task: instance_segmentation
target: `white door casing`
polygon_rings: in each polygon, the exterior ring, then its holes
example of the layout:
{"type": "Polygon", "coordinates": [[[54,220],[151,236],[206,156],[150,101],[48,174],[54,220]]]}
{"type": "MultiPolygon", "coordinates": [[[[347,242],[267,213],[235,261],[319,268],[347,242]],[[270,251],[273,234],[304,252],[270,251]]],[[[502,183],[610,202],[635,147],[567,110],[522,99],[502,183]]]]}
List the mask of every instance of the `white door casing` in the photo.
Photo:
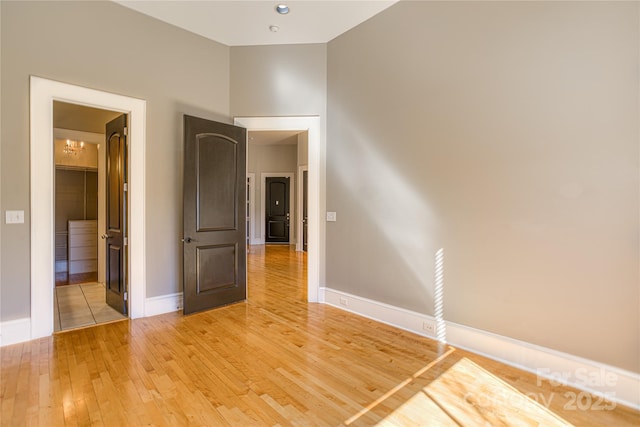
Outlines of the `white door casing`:
{"type": "Polygon", "coordinates": [[[321,168],[321,161],[324,144],[320,116],[298,116],[294,117],[235,117],[234,125],[245,127],[249,131],[291,130],[302,131],[308,131],[308,182],[309,188],[308,211],[309,218],[308,231],[308,250],[307,254],[308,266],[308,302],[322,302],[324,298],[320,291],[320,272],[322,260],[321,256],[324,252],[324,239],[322,239],[320,216],[321,210],[324,206],[324,197],[321,191],[321,183],[324,178],[324,172],[321,168]]]}
{"type": "Polygon", "coordinates": [[[303,230],[304,226],[303,221],[303,198],[304,184],[303,175],[304,171],[308,171],[308,165],[302,165],[298,166],[298,170],[297,174],[298,178],[297,183],[297,209],[296,207],[297,218],[296,225],[297,223],[296,247],[296,251],[303,251],[303,230]]]}
{"type": "Polygon", "coordinates": [[[248,198],[248,209],[247,216],[249,225],[249,229],[248,244],[259,244],[256,239],[255,232],[256,223],[255,202],[255,173],[247,173],[249,192],[247,196],[248,198]]]}
{"type": "Polygon", "coordinates": [[[130,262],[128,274],[130,310],[130,318],[143,317],[146,291],[145,242],[145,161],[146,101],[124,96],[31,76],[30,83],[30,186],[31,286],[31,340],[53,334],[53,294],[55,281],[54,222],[54,168],[53,145],[53,100],[125,113],[129,114],[129,135],[128,154],[130,162],[128,195],[129,203],[130,232],[128,237],[130,262]]]}

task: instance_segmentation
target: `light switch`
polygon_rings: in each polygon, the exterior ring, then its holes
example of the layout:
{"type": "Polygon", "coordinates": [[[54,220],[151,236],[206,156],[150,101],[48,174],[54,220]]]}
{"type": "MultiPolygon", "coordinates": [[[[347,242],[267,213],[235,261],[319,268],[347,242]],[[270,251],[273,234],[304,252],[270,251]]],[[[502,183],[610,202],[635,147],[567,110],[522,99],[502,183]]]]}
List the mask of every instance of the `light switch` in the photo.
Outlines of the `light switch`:
{"type": "Polygon", "coordinates": [[[5,213],[5,223],[8,224],[20,224],[24,223],[24,211],[22,210],[7,210],[5,213]]]}
{"type": "Polygon", "coordinates": [[[336,212],[326,212],[326,221],[331,222],[335,222],[336,220],[336,212]]]}

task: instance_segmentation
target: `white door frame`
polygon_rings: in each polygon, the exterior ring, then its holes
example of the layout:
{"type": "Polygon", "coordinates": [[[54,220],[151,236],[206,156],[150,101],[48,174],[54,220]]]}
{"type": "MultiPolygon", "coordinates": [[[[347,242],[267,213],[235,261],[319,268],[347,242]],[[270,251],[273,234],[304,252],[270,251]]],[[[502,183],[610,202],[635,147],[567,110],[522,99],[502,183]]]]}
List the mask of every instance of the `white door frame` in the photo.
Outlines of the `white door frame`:
{"type": "Polygon", "coordinates": [[[324,207],[321,189],[321,183],[325,175],[324,170],[320,168],[324,144],[320,116],[297,116],[295,117],[236,117],[234,121],[235,125],[244,127],[249,131],[289,130],[308,131],[308,170],[309,188],[308,211],[309,216],[308,235],[307,269],[308,273],[308,289],[307,293],[309,302],[318,302],[324,299],[320,291],[320,282],[321,256],[324,252],[324,240],[321,233],[320,212],[324,207]]]}
{"type": "Polygon", "coordinates": [[[146,288],[145,247],[145,159],[146,101],[32,76],[30,82],[30,227],[31,248],[30,252],[31,270],[31,313],[30,318],[31,340],[53,334],[53,293],[55,284],[54,211],[53,100],[125,113],[129,114],[129,135],[128,154],[131,167],[129,171],[129,261],[128,265],[130,318],[144,317],[146,288]]]}
{"type": "Polygon", "coordinates": [[[255,231],[256,222],[255,213],[255,185],[256,177],[254,172],[248,172],[247,175],[249,188],[249,192],[248,196],[249,202],[247,217],[249,218],[249,228],[248,245],[257,244],[256,240],[255,231]]]}
{"type": "Polygon", "coordinates": [[[303,165],[298,166],[297,195],[297,228],[296,251],[303,251],[303,232],[304,228],[303,217],[303,200],[304,182],[303,175],[304,171],[308,171],[308,165],[303,165]]]}
{"type": "MultiPolygon", "coordinates": [[[[271,177],[284,177],[290,179],[289,192],[289,201],[290,223],[295,225],[294,202],[293,192],[295,181],[295,172],[278,172],[274,173],[270,172],[264,172],[260,174],[261,180],[260,218],[261,224],[261,240],[265,245],[266,243],[266,178],[271,177]]],[[[290,227],[289,236],[289,244],[291,244],[293,235],[292,231],[292,227],[290,227]]]]}

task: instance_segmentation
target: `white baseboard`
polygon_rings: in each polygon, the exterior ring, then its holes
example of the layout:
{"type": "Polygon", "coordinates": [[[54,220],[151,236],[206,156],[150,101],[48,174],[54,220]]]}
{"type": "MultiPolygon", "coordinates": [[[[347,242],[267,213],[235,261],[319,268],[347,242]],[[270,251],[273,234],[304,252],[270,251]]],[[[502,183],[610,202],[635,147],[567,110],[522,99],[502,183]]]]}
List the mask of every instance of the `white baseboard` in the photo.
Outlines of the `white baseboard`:
{"type": "Polygon", "coordinates": [[[264,239],[262,238],[252,238],[250,241],[250,245],[263,245],[264,243],[264,239]]]}
{"type": "Polygon", "coordinates": [[[145,302],[145,317],[153,316],[183,309],[183,296],[182,291],[178,293],[169,294],[156,297],[147,298],[145,302]]]}
{"type": "Polygon", "coordinates": [[[29,341],[31,338],[31,318],[24,318],[4,322],[0,322],[0,346],[4,346],[29,341]]]}
{"type": "MultiPolygon", "coordinates": [[[[451,322],[445,321],[447,343],[452,345],[536,374],[539,381],[551,381],[563,383],[598,396],[603,396],[614,402],[640,410],[640,374],[632,372],[569,354],[451,322]]],[[[422,329],[424,322],[435,322],[434,317],[327,288],[320,288],[320,295],[325,296],[321,300],[327,304],[392,326],[434,339],[435,335],[422,329]]]]}

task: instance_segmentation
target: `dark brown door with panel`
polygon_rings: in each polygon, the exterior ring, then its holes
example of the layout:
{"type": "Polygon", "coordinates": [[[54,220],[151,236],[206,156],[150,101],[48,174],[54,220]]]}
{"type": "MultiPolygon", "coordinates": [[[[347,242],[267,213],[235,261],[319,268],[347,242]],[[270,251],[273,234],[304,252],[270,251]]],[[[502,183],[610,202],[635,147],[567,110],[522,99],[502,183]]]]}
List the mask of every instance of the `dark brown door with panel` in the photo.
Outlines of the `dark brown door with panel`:
{"type": "Polygon", "coordinates": [[[184,172],[183,209],[184,223],[183,246],[183,276],[184,314],[206,310],[246,299],[246,129],[226,124],[184,115],[184,172]]]}
{"type": "Polygon", "coordinates": [[[101,236],[106,242],[106,303],[122,314],[127,315],[126,245],[127,227],[127,200],[126,196],[127,156],[126,130],[127,116],[122,115],[106,124],[106,155],[107,159],[106,180],[106,233],[101,236]]]}
{"type": "Polygon", "coordinates": [[[290,216],[289,199],[290,179],[287,177],[267,177],[265,181],[265,206],[266,210],[265,217],[265,243],[289,243],[290,216]]]}

